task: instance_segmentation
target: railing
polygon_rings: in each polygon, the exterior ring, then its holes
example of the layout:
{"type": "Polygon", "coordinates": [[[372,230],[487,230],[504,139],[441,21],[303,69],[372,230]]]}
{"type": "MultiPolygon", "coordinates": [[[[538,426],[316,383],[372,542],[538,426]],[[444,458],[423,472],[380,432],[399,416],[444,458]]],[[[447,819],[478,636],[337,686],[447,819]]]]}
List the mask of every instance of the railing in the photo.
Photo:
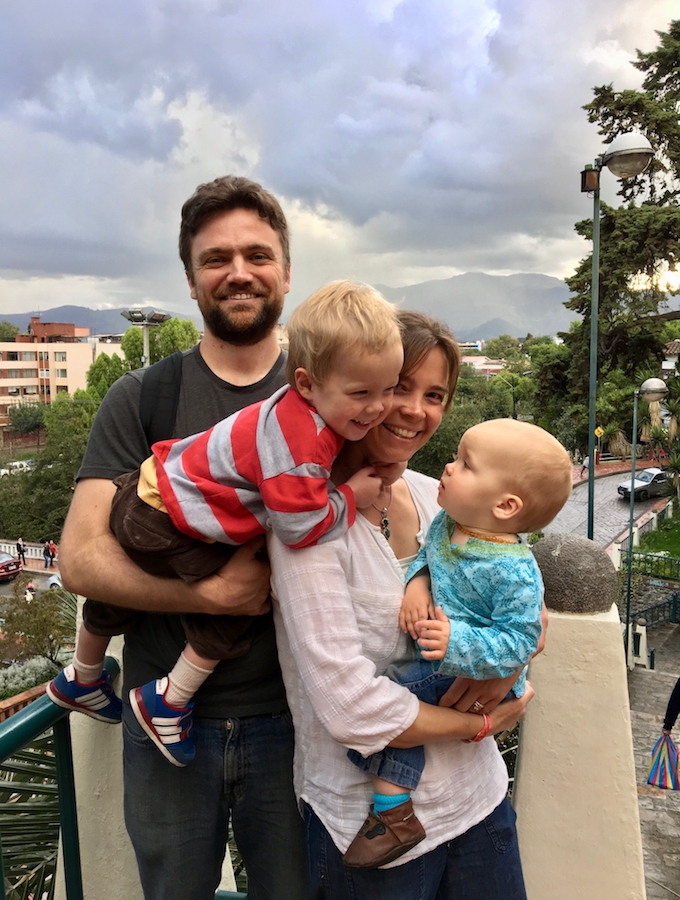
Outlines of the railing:
{"type": "Polygon", "coordinates": [[[673,593],[669,599],[642,609],[637,610],[631,614],[631,618],[635,620],[640,618],[644,618],[647,628],[662,624],[665,622],[678,623],[679,606],[677,593],[673,593]]]}
{"type": "MultiPolygon", "coordinates": [[[[42,696],[0,723],[0,763],[5,761],[51,728],[53,728],[61,837],[64,865],[64,876],[67,900],[83,900],[83,896],[73,763],[68,711],[56,706],[46,696],[42,696]]],[[[0,900],[7,900],[2,853],[2,841],[0,837],[0,900]]],[[[247,900],[247,894],[219,891],[215,894],[216,900],[247,900]]],[[[107,656],[106,669],[114,679],[119,670],[117,660],[107,656]]],[[[37,804],[32,805],[37,812],[37,804]]]]}
{"type": "MultiPolygon", "coordinates": [[[[650,575],[671,580],[680,580],[680,559],[632,551],[632,570],[638,574],[650,575]]],[[[628,551],[622,547],[620,552],[621,560],[621,568],[625,570],[628,562],[628,551]]]]}

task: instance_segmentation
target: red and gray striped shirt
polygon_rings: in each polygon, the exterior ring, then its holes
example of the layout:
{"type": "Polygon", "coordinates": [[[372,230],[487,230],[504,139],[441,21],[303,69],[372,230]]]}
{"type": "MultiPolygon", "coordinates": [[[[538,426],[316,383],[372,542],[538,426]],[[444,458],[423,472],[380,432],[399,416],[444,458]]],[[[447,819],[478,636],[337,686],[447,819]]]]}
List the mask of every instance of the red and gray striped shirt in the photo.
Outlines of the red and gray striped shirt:
{"type": "Polygon", "coordinates": [[[343,484],[336,488],[329,482],[332,465],[344,442],[295,390],[285,386],[268,399],[248,407],[223,420],[207,431],[184,439],[160,441],[153,446],[158,488],[162,500],[176,528],[191,537],[238,545],[271,529],[283,543],[294,549],[333,539],[347,530],[354,523],[356,508],[353,491],[343,484]]]}

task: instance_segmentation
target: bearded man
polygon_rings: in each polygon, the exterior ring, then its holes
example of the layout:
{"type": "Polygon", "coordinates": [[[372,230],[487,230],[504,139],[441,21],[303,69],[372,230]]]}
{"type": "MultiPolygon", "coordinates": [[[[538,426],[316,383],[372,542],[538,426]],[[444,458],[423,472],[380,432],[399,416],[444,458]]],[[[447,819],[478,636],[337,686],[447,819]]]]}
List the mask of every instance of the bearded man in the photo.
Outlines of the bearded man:
{"type": "MultiPolygon", "coordinates": [[[[246,866],[250,900],[297,900],[306,895],[306,865],[302,821],[297,811],[292,782],[293,730],[278,662],[268,594],[269,566],[254,557],[262,539],[243,545],[218,574],[192,584],[151,576],[137,567],[118,546],[107,525],[117,476],[135,470],[151,451],[140,412],[142,382],[154,368],[126,373],[107,393],[93,426],[62,537],[61,572],[70,590],[105,602],[145,612],[125,638],[123,699],[125,821],[136,854],[145,900],[212,900],[220,879],[229,822],[246,866]],[[223,661],[195,696],[193,736],[197,758],[186,768],[173,767],[162,757],[136,721],[127,701],[129,688],[162,677],[181,653],[185,640],[178,613],[256,615],[247,655],[223,661]]],[[[180,438],[206,429],[245,406],[266,398],[285,383],[284,364],[276,330],[291,279],[287,221],[277,200],[258,184],[241,177],[227,176],[200,186],[182,208],[179,248],[189,287],[204,320],[204,333],[199,345],[183,354],[174,426],[166,437],[180,438]]]]}

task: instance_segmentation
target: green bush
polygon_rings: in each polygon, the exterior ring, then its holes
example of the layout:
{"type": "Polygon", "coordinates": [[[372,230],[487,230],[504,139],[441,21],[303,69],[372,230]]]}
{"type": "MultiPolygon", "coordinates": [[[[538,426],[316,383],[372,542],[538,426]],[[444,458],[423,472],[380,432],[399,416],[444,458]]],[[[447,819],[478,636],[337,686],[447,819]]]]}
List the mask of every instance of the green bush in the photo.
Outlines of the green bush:
{"type": "Polygon", "coordinates": [[[59,670],[55,664],[42,657],[37,657],[24,662],[11,664],[8,668],[0,669],[0,700],[8,699],[24,691],[41,684],[53,678],[59,670]]]}

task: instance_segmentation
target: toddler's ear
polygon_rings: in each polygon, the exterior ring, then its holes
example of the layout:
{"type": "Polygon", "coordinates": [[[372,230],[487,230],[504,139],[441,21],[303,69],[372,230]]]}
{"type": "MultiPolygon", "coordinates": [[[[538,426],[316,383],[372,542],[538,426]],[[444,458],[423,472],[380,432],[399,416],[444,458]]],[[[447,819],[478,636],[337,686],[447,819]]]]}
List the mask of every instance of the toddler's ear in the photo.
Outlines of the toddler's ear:
{"type": "Polygon", "coordinates": [[[302,397],[307,400],[312,400],[312,395],[313,383],[306,369],[302,367],[298,367],[295,371],[294,378],[295,383],[294,386],[302,397]]]}
{"type": "Polygon", "coordinates": [[[496,505],[493,510],[495,517],[504,522],[514,517],[523,509],[524,503],[520,496],[512,494],[505,495],[496,505]]]}

